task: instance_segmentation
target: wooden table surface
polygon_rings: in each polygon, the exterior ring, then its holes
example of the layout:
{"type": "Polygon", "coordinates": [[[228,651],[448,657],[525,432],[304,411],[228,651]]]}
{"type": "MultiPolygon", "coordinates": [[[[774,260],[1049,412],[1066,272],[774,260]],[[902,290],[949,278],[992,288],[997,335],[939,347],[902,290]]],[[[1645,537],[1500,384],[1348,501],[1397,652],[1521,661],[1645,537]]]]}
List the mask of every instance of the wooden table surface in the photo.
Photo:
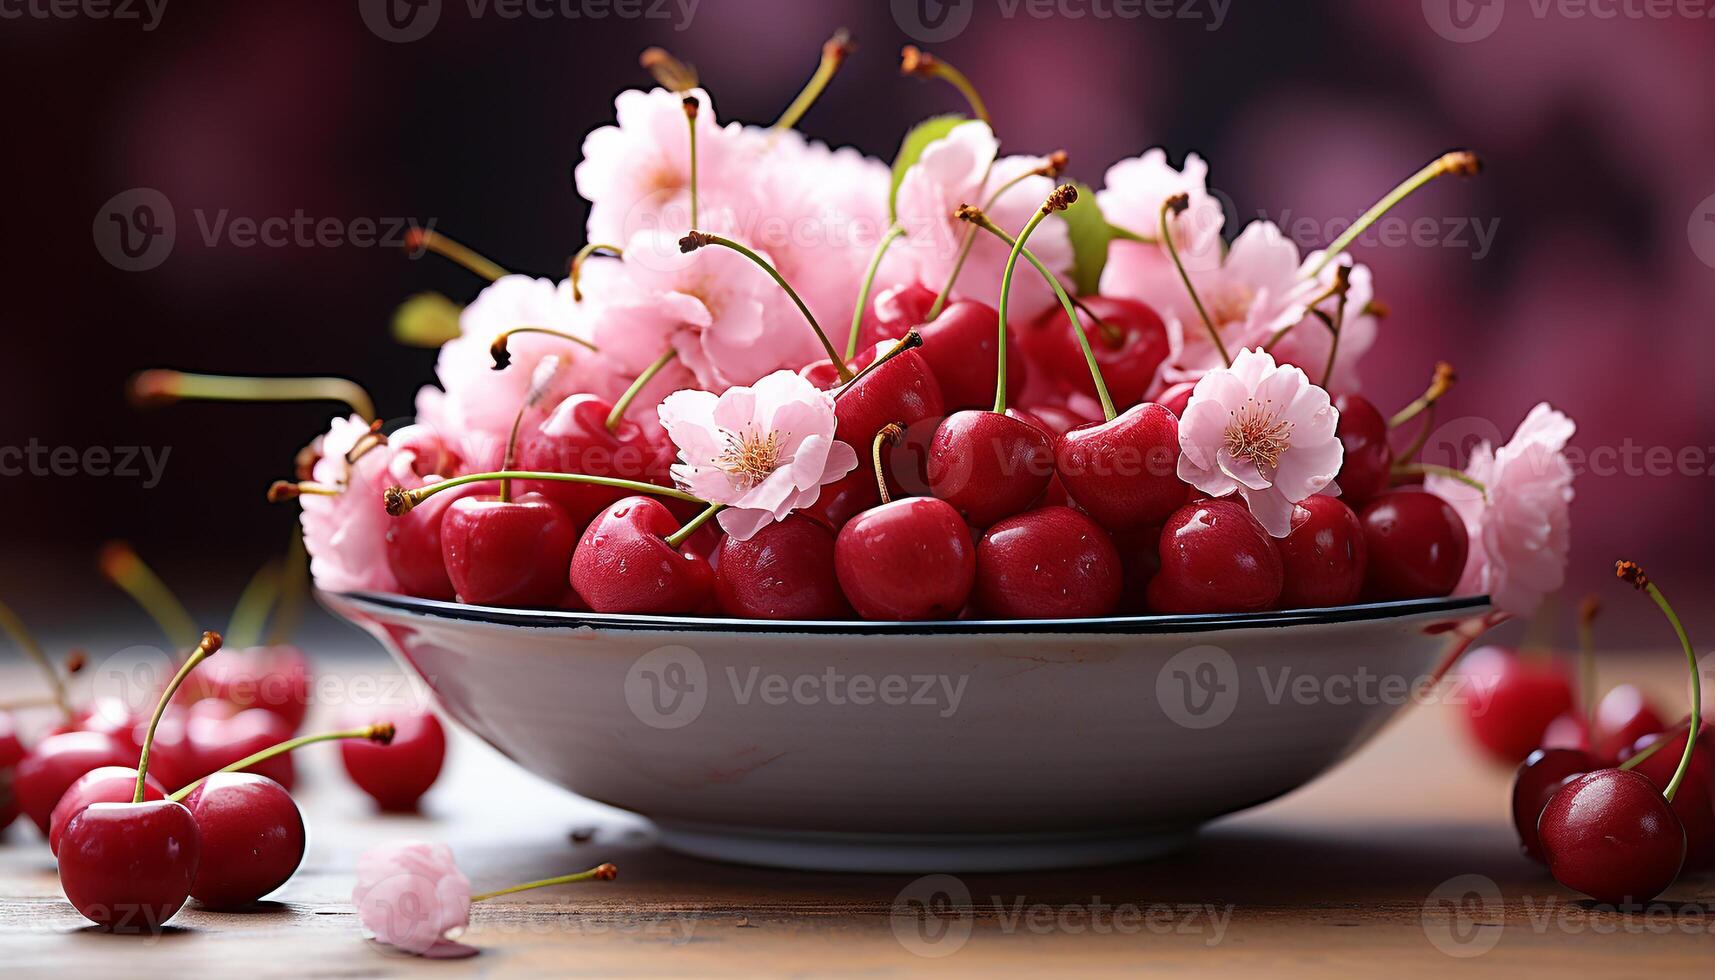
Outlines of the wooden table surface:
{"type": "MultiPolygon", "coordinates": [[[[1297,794],[1205,829],[1187,852],[1158,862],[1093,871],[968,876],[924,883],[908,875],[828,875],[725,866],[678,856],[655,846],[644,823],[541,783],[466,736],[455,739],[448,768],[419,817],[377,817],[339,771],[335,747],[323,745],[302,752],[300,797],[312,838],[304,868],[266,909],[239,915],[185,909],[160,938],[112,936],[90,930],[62,897],[49,855],[32,828],[14,825],[0,852],[0,976],[236,976],[246,977],[827,975],[990,974],[1328,975],[1334,971],[1438,976],[1472,970],[1517,976],[1709,976],[1715,964],[1715,879],[1685,879],[1644,914],[1594,910],[1519,855],[1506,812],[1510,774],[1485,765],[1470,750],[1449,705],[1414,708],[1353,760],[1297,794]],[[468,961],[421,961],[390,953],[362,939],[349,899],[355,858],[371,842],[412,837],[448,841],[478,891],[614,861],[619,880],[532,892],[476,906],[465,941],[483,951],[468,961]],[[937,889],[959,899],[929,919],[906,911],[909,899],[937,889]]],[[[1668,705],[1680,694],[1665,651],[1643,668],[1621,665],[1632,680],[1643,672],[1668,705]]]]}

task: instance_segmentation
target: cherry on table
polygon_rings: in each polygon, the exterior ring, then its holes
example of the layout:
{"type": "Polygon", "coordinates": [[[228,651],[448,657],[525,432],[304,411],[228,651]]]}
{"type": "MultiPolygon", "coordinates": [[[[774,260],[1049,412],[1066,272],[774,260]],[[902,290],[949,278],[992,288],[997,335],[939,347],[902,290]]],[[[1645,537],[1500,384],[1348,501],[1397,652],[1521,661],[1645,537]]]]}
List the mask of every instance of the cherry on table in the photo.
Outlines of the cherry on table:
{"type": "Polygon", "coordinates": [[[1395,457],[1388,440],[1388,424],[1372,403],[1358,395],[1348,393],[1335,396],[1334,405],[1339,414],[1336,435],[1342,444],[1344,453],[1341,468],[1336,478],[1343,498],[1351,507],[1359,509],[1387,489],[1395,457]]]}
{"type": "Polygon", "coordinates": [[[1486,645],[1471,652],[1461,661],[1460,670],[1467,682],[1462,703],[1467,726],[1479,745],[1500,762],[1515,766],[1542,745],[1545,731],[1552,721],[1575,708],[1574,682],[1568,670],[1548,657],[1522,657],[1514,650],[1486,645]]]}
{"type": "Polygon", "coordinates": [[[523,494],[507,501],[492,495],[466,496],[452,503],[442,521],[443,556],[447,573],[461,602],[475,605],[516,606],[549,606],[561,596],[579,530],[560,507],[539,494],[523,494]]]}
{"type": "MultiPolygon", "coordinates": [[[[1130,406],[1143,401],[1156,382],[1160,367],[1170,352],[1166,325],[1154,309],[1139,301],[1123,298],[1093,295],[1080,300],[1102,323],[1086,315],[1079,318],[1098,366],[1115,404],[1130,406]]],[[[1056,383],[1093,398],[1097,396],[1094,383],[1070,319],[1062,306],[1046,313],[1028,330],[1027,348],[1056,383]]]]}
{"type": "Polygon", "coordinates": [[[19,815],[19,808],[11,783],[16,765],[24,758],[26,751],[21,741],[17,736],[11,717],[8,713],[0,712],[0,832],[4,831],[19,815]]]}
{"type": "MultiPolygon", "coordinates": [[[[921,353],[939,385],[944,410],[949,412],[990,407],[994,402],[996,387],[997,344],[999,339],[998,312],[991,307],[975,301],[961,300],[949,304],[936,319],[916,328],[923,341],[921,353]]],[[[1028,366],[1024,357],[1009,357],[1007,364],[1007,391],[1024,391],[1028,366]]],[[[1009,344],[1015,351],[1018,345],[1015,337],[1009,344]]]]}
{"type": "Polygon", "coordinates": [[[385,745],[362,739],[342,740],[340,746],[344,768],[355,784],[375,801],[383,812],[412,812],[417,809],[420,799],[433,785],[441,772],[446,752],[446,738],[444,728],[438,718],[427,709],[386,709],[361,715],[363,725],[381,721],[393,723],[395,731],[391,743],[385,745]]]}
{"type": "Polygon", "coordinates": [[[1549,800],[1570,778],[1602,769],[1602,762],[1587,752],[1575,749],[1546,748],[1533,751],[1521,765],[1514,779],[1511,804],[1512,817],[1523,851],[1537,861],[1545,861],[1538,832],[1538,822],[1549,800]]]}
{"type": "Polygon", "coordinates": [[[846,618],[852,612],[841,591],[834,565],[834,533],[821,523],[793,513],[784,520],[765,525],[747,540],[723,538],[711,557],[715,570],[715,592],[721,610],[732,617],[776,620],[821,620],[846,618]]]}
{"type": "Polygon", "coordinates": [[[1676,881],[1686,858],[1686,834],[1676,814],[1654,783],[1638,772],[1610,768],[1572,777],[1548,801],[1537,824],[1542,848],[1549,870],[1559,882],[1605,903],[1617,906],[1649,902],[1676,881]]]}
{"type": "Polygon", "coordinates": [[[977,544],[975,598],[983,614],[1012,619],[1062,619],[1102,617],[1114,613],[1121,597],[1124,575],[1121,557],[1108,533],[1087,516],[1065,507],[1051,506],[1010,517],[991,526],[977,544]]]}
{"type": "MultiPolygon", "coordinates": [[[[277,714],[261,708],[250,708],[236,711],[224,718],[215,714],[190,717],[185,724],[185,736],[196,771],[190,782],[219,770],[262,750],[291,738],[294,732],[277,714]]],[[[250,771],[269,777],[289,790],[295,783],[295,767],[290,754],[282,754],[255,764],[250,771]]],[[[218,702],[211,710],[220,711],[218,702]]]]}
{"type": "Polygon", "coordinates": [[[302,864],[307,836],[301,812],[285,787],[266,777],[249,772],[214,773],[195,787],[183,800],[198,829],[202,855],[189,893],[210,909],[231,910],[249,907],[285,884],[302,864]]]}
{"type": "Polygon", "coordinates": [[[1284,585],[1279,601],[1283,608],[1315,608],[1345,605],[1356,601],[1362,589],[1367,565],[1367,549],[1362,527],[1355,513],[1339,499],[1324,495],[1314,495],[1294,506],[1290,534],[1276,542],[1283,563],[1284,585]]]}
{"type": "MultiPolygon", "coordinates": [[[[55,806],[51,814],[48,838],[51,853],[58,854],[65,827],[73,816],[94,803],[129,803],[133,801],[138,775],[136,768],[125,766],[105,766],[90,771],[73,783],[55,806]]],[[[161,800],[167,798],[167,791],[152,772],[144,777],[144,800],[161,800]]]]}
{"type": "MultiPolygon", "coordinates": [[[[1708,749],[1708,737],[1705,733],[1694,749],[1690,768],[1671,805],[1686,832],[1687,841],[1686,869],[1702,870],[1715,865],[1715,760],[1708,749]]],[[[1633,768],[1663,791],[1668,787],[1683,757],[1688,729],[1672,736],[1658,732],[1641,737],[1634,746],[1620,755],[1622,762],[1664,741],[1668,743],[1633,768]]]]}
{"type": "Polygon", "coordinates": [[[74,731],[49,736],[33,747],[19,763],[13,774],[12,791],[22,812],[32,820],[45,836],[49,831],[53,808],[76,780],[91,771],[100,767],[133,765],[137,760],[137,751],[109,734],[100,732],[74,731]]]}
{"type": "Polygon", "coordinates": [[[918,497],[884,503],[852,518],[840,531],[835,543],[835,568],[843,592],[859,616],[874,620],[914,620],[951,619],[964,610],[975,579],[975,550],[967,524],[952,506],[939,499],[918,497]]]}
{"type": "Polygon", "coordinates": [[[981,528],[1025,511],[1044,494],[1054,473],[1053,443],[1050,434],[1034,423],[1009,413],[978,410],[957,412],[944,420],[935,432],[928,451],[927,483],[934,496],[951,504],[971,525],[981,528]]]}
{"type": "Polygon", "coordinates": [[[1177,417],[1158,404],[1148,403],[1131,407],[1113,419],[1076,428],[1062,435],[1055,450],[1055,468],[1069,496],[1104,528],[1114,531],[1162,523],[1186,502],[1190,488],[1177,477],[1177,465],[1180,454],[1177,417]]]}
{"type": "Polygon", "coordinates": [[[1366,541],[1368,560],[1364,597],[1374,602],[1448,596],[1457,587],[1466,564],[1469,542],[1466,527],[1456,511],[1441,498],[1422,490],[1400,489],[1381,494],[1363,507],[1359,514],[1366,541]]]}
{"type": "Polygon", "coordinates": [[[229,702],[240,709],[261,708],[276,714],[293,734],[300,729],[308,709],[312,672],[307,658],[299,647],[284,644],[237,650],[227,650],[200,668],[199,686],[204,695],[229,702]]]}
{"type": "Polygon", "coordinates": [[[1621,684],[1608,691],[1597,704],[1591,737],[1596,753],[1603,758],[1613,760],[1644,736],[1665,731],[1667,725],[1642,691],[1633,684],[1621,684]]]}
{"type": "Polygon", "coordinates": [[[190,894],[200,864],[200,836],[194,818],[185,806],[167,799],[137,803],[96,803],[78,812],[68,820],[60,841],[59,876],[65,895],[78,912],[97,925],[118,932],[156,932],[183,907],[190,894]]]}
{"type": "Polygon", "coordinates": [[[644,497],[627,497],[609,506],[592,520],[577,545],[570,562],[570,584],[593,611],[605,613],[688,614],[704,608],[714,592],[714,573],[706,558],[684,554],[665,541],[680,529],[680,523],[660,501],[644,497]]]}
{"type": "Polygon", "coordinates": [[[1148,607],[1154,612],[1175,614],[1260,611],[1275,607],[1284,585],[1284,567],[1275,541],[1243,504],[1225,498],[1191,502],[1170,515],[1163,525],[1159,548],[1160,569],[1147,586],[1148,607]]]}

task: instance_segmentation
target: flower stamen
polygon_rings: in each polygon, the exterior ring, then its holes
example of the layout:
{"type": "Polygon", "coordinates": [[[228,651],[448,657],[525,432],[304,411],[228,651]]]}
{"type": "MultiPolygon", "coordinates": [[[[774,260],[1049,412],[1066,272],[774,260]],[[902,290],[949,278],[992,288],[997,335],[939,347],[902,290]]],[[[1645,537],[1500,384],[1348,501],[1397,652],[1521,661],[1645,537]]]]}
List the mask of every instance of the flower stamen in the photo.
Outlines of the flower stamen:
{"type": "Polygon", "coordinates": [[[728,434],[728,448],[715,460],[721,469],[742,483],[745,490],[752,489],[772,474],[778,466],[782,438],[779,432],[769,432],[765,437],[754,433],[746,435],[728,434]]]}
{"type": "Polygon", "coordinates": [[[1240,409],[1229,413],[1231,419],[1225,433],[1225,444],[1229,454],[1236,458],[1248,459],[1258,466],[1272,471],[1277,467],[1282,454],[1290,448],[1293,425],[1290,421],[1280,419],[1270,400],[1266,400],[1259,404],[1255,399],[1248,399],[1240,409]]]}

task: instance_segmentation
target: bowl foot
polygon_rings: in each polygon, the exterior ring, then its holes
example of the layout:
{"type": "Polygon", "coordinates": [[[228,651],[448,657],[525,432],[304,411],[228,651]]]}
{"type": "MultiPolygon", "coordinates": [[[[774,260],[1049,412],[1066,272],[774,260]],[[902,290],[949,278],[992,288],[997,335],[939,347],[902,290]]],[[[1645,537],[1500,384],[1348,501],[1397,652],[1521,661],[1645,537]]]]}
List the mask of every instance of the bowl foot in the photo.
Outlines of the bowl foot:
{"type": "Polygon", "coordinates": [[[787,869],[863,873],[962,873],[1030,871],[1110,865],[1157,858],[1178,851],[1190,840],[1193,830],[1140,829],[1076,833],[936,835],[808,832],[656,821],[661,844],[674,851],[708,860],[787,869]]]}

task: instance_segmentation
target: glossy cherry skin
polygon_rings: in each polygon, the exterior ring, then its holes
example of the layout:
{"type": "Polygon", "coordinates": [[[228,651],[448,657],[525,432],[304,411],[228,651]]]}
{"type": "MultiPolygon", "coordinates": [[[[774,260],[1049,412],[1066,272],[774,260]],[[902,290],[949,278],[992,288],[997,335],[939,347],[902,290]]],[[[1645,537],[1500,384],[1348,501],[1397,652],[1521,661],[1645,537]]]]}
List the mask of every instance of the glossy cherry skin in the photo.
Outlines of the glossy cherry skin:
{"type": "Polygon", "coordinates": [[[975,579],[975,549],[967,524],[952,506],[939,499],[922,497],[891,501],[856,516],[841,529],[835,543],[835,568],[843,592],[859,616],[869,620],[908,621],[956,618],[968,603],[975,579]]]}
{"type": "Polygon", "coordinates": [[[1276,607],[1284,582],[1283,564],[1275,542],[1244,505],[1233,500],[1218,499],[1193,502],[1172,513],[1164,523],[1159,544],[1160,568],[1146,589],[1150,611],[1171,614],[1260,611],[1276,607]]]}
{"type": "Polygon", "coordinates": [[[26,751],[21,741],[17,736],[10,715],[0,711],[0,832],[4,831],[18,816],[19,809],[11,783],[16,764],[24,758],[26,751]]]}
{"type": "Polygon", "coordinates": [[[824,524],[795,514],[782,521],[767,524],[745,541],[724,537],[716,549],[713,562],[716,572],[715,592],[721,612],[739,618],[782,620],[819,620],[848,618],[852,612],[840,589],[834,563],[834,534],[824,524]]]}
{"type": "Polygon", "coordinates": [[[1654,899],[1677,879],[1686,856],[1686,835],[1675,813],[1653,782],[1635,771],[1604,769],[1572,778],[1547,802],[1537,826],[1548,869],[1560,883],[1609,905],[1644,903],[1654,899]]]}
{"type": "Polygon", "coordinates": [[[1525,854],[1538,861],[1544,861],[1538,830],[1538,822],[1549,800],[1570,779],[1602,768],[1601,761],[1586,752],[1573,749],[1538,749],[1530,754],[1515,776],[1511,802],[1513,822],[1525,854]]]}
{"type": "Polygon", "coordinates": [[[1343,499],[1353,508],[1360,508],[1387,489],[1394,458],[1388,439],[1388,424],[1378,410],[1367,400],[1354,394],[1342,394],[1335,398],[1334,405],[1339,414],[1336,432],[1344,451],[1342,465],[1336,479],[1343,499]]]}
{"type": "Polygon", "coordinates": [[[538,494],[523,494],[508,502],[486,495],[461,498],[449,508],[442,522],[443,556],[450,579],[461,602],[476,605],[531,607],[552,606],[562,595],[578,529],[559,506],[538,494]]]}
{"type": "Polygon", "coordinates": [[[1359,513],[1366,541],[1368,562],[1364,596],[1373,602],[1449,596],[1458,584],[1466,562],[1469,544],[1466,528],[1458,514],[1443,499],[1421,490],[1404,489],[1387,492],[1370,501],[1359,513]]]}
{"type": "Polygon", "coordinates": [[[714,572],[706,558],[682,553],[664,541],[681,527],[679,521],[656,499],[629,496],[611,505],[591,522],[578,544],[570,565],[570,584],[593,611],[671,615],[693,613],[705,607],[714,591],[714,572]]]}
{"type": "MultiPolygon", "coordinates": [[[[1683,755],[1688,732],[1688,722],[1682,721],[1673,732],[1659,732],[1643,736],[1632,746],[1620,753],[1618,761],[1622,763],[1664,739],[1670,740],[1668,745],[1634,767],[1664,787],[1675,772],[1683,755]]],[[[1702,733],[1694,750],[1687,779],[1700,779],[1715,792],[1715,749],[1711,748],[1712,740],[1711,727],[1706,721],[1702,726],[1702,733]]]]}
{"type": "Polygon", "coordinates": [[[12,791],[22,812],[32,820],[45,836],[49,831],[52,810],[75,781],[92,770],[106,766],[130,766],[137,762],[137,752],[110,735],[98,732],[77,731],[51,735],[34,746],[20,762],[13,773],[12,791]]]}
{"type": "Polygon", "coordinates": [[[927,466],[928,485],[934,496],[951,504],[972,526],[983,528],[1024,511],[1042,496],[1054,472],[1053,444],[1048,433],[1030,421],[989,411],[960,411],[946,418],[935,432],[929,447],[927,466]]]}
{"type": "MultiPolygon", "coordinates": [[[[105,766],[91,771],[78,779],[61,798],[51,813],[48,839],[51,853],[57,855],[66,825],[73,816],[94,803],[131,803],[134,798],[137,776],[135,767],[105,766]]],[[[151,773],[144,778],[144,800],[160,800],[166,798],[168,792],[151,773]]]]}
{"type": "Polygon", "coordinates": [[[1131,407],[1112,420],[1083,426],[1067,432],[1058,442],[1055,455],[1056,471],[1068,494],[1087,513],[1110,532],[1162,523],[1186,502],[1190,488],[1177,477],[1179,453],[1178,418],[1157,404],[1148,403],[1131,407]]]}
{"type": "Polygon", "coordinates": [[[861,459],[869,459],[876,432],[891,422],[905,427],[926,418],[939,418],[946,414],[938,380],[919,350],[906,350],[895,356],[844,391],[836,402],[836,438],[853,446],[861,459]]]}
{"type": "MultiPolygon", "coordinates": [[[[623,418],[612,432],[605,426],[613,404],[592,395],[579,393],[563,400],[540,426],[520,438],[516,456],[519,469],[580,474],[665,484],[674,453],[672,446],[639,423],[623,418]]],[[[605,507],[626,496],[627,491],[595,485],[556,481],[520,481],[519,492],[540,494],[560,507],[580,532],[605,507]]]]}
{"type": "Polygon", "coordinates": [[[230,702],[239,709],[262,708],[276,714],[293,734],[299,730],[308,710],[312,671],[302,650],[294,646],[281,645],[240,650],[225,650],[198,669],[197,674],[201,689],[209,696],[230,702]]]}
{"type": "MultiPolygon", "coordinates": [[[[962,299],[948,304],[938,318],[917,328],[924,343],[920,351],[939,384],[944,408],[948,412],[992,407],[995,401],[998,332],[998,312],[987,305],[962,299]]],[[[1027,364],[1014,337],[1009,342],[1007,369],[1008,392],[1022,392],[1026,383],[1027,364]]]]}
{"type": "Polygon", "coordinates": [[[346,739],[339,743],[345,769],[355,784],[373,799],[381,810],[387,812],[414,812],[423,796],[433,786],[442,770],[446,753],[446,739],[444,727],[433,713],[425,709],[398,708],[348,716],[354,726],[389,720],[395,727],[395,737],[388,746],[361,739],[346,739]]]}
{"type": "MultiPolygon", "coordinates": [[[[1715,865],[1715,770],[1708,746],[1707,729],[1694,751],[1691,765],[1671,805],[1687,835],[1686,870],[1703,870],[1715,865]]],[[[1644,736],[1621,756],[1627,759],[1665,739],[1669,743],[1633,768],[1643,775],[1663,792],[1670,785],[1683,757],[1687,732],[1682,731],[1673,736],[1657,733],[1644,736]]]]}
{"type": "Polygon", "coordinates": [[[1591,738],[1595,752],[1606,760],[1617,760],[1621,754],[1644,736],[1662,732],[1668,727],[1640,689],[1630,684],[1621,684],[1609,690],[1597,704],[1591,738]]]}
{"type": "Polygon", "coordinates": [[[1363,530],[1355,513],[1336,497],[1315,494],[1294,507],[1290,534],[1276,542],[1284,568],[1284,585],[1279,602],[1283,608],[1315,608],[1345,605],[1356,601],[1362,589],[1367,565],[1367,551],[1363,530]]]}
{"type": "Polygon", "coordinates": [[[870,309],[866,311],[860,329],[858,350],[867,350],[881,343],[894,341],[904,336],[907,331],[926,322],[927,316],[937,296],[937,291],[915,281],[889,287],[877,292],[870,309]]]}
{"type": "MultiPolygon", "coordinates": [[[[1170,351],[1166,326],[1154,309],[1136,300],[1095,295],[1083,298],[1083,304],[1120,336],[1110,337],[1086,314],[1079,317],[1110,396],[1117,406],[1129,406],[1142,402],[1154,385],[1161,365],[1170,351]]],[[[1038,335],[1029,347],[1045,372],[1065,387],[1095,398],[1095,386],[1069,318],[1063,308],[1056,308],[1047,313],[1030,329],[1038,335]]]]}
{"type": "Polygon", "coordinates": [[[1156,401],[1178,417],[1182,417],[1189,404],[1190,399],[1196,386],[1193,382],[1179,382],[1164,389],[1156,401]]]}
{"type": "MultiPolygon", "coordinates": [[[[195,762],[196,773],[188,782],[214,772],[292,737],[294,732],[275,714],[259,707],[236,711],[228,717],[208,716],[192,716],[185,724],[185,737],[195,762]]],[[[291,754],[287,753],[270,758],[251,767],[248,771],[267,776],[290,790],[295,781],[295,768],[291,754]]]]}
{"type": "Polygon", "coordinates": [[[421,598],[445,601],[455,601],[457,593],[447,573],[443,555],[442,522],[448,508],[460,498],[477,494],[481,488],[476,485],[467,485],[440,492],[427,498],[402,517],[391,519],[384,534],[384,554],[389,568],[406,594],[421,598]]]}
{"type": "Polygon", "coordinates": [[[66,824],[58,857],[60,881],[66,897],[79,912],[98,925],[116,932],[157,932],[185,905],[200,864],[200,835],[190,811],[179,803],[164,800],[139,803],[95,803],[76,814],[66,824]]]}
{"type": "Polygon", "coordinates": [[[1479,745],[1498,761],[1515,766],[1541,745],[1548,725],[1575,706],[1573,677],[1559,664],[1547,658],[1527,658],[1507,649],[1485,645],[1464,656],[1459,668],[1466,680],[1463,708],[1468,728],[1479,745]]]}
{"type": "Polygon", "coordinates": [[[265,777],[249,773],[216,773],[194,789],[183,802],[197,824],[202,854],[190,894],[205,906],[219,911],[247,908],[285,884],[302,864],[306,843],[306,832],[301,812],[285,788],[265,777]]]}
{"type": "Polygon", "coordinates": [[[1065,507],[1050,506],[1011,517],[990,527],[977,545],[976,605],[987,615],[1011,619],[1073,619],[1112,615],[1119,603],[1125,574],[1119,553],[1108,533],[1087,516],[1065,507]]]}

